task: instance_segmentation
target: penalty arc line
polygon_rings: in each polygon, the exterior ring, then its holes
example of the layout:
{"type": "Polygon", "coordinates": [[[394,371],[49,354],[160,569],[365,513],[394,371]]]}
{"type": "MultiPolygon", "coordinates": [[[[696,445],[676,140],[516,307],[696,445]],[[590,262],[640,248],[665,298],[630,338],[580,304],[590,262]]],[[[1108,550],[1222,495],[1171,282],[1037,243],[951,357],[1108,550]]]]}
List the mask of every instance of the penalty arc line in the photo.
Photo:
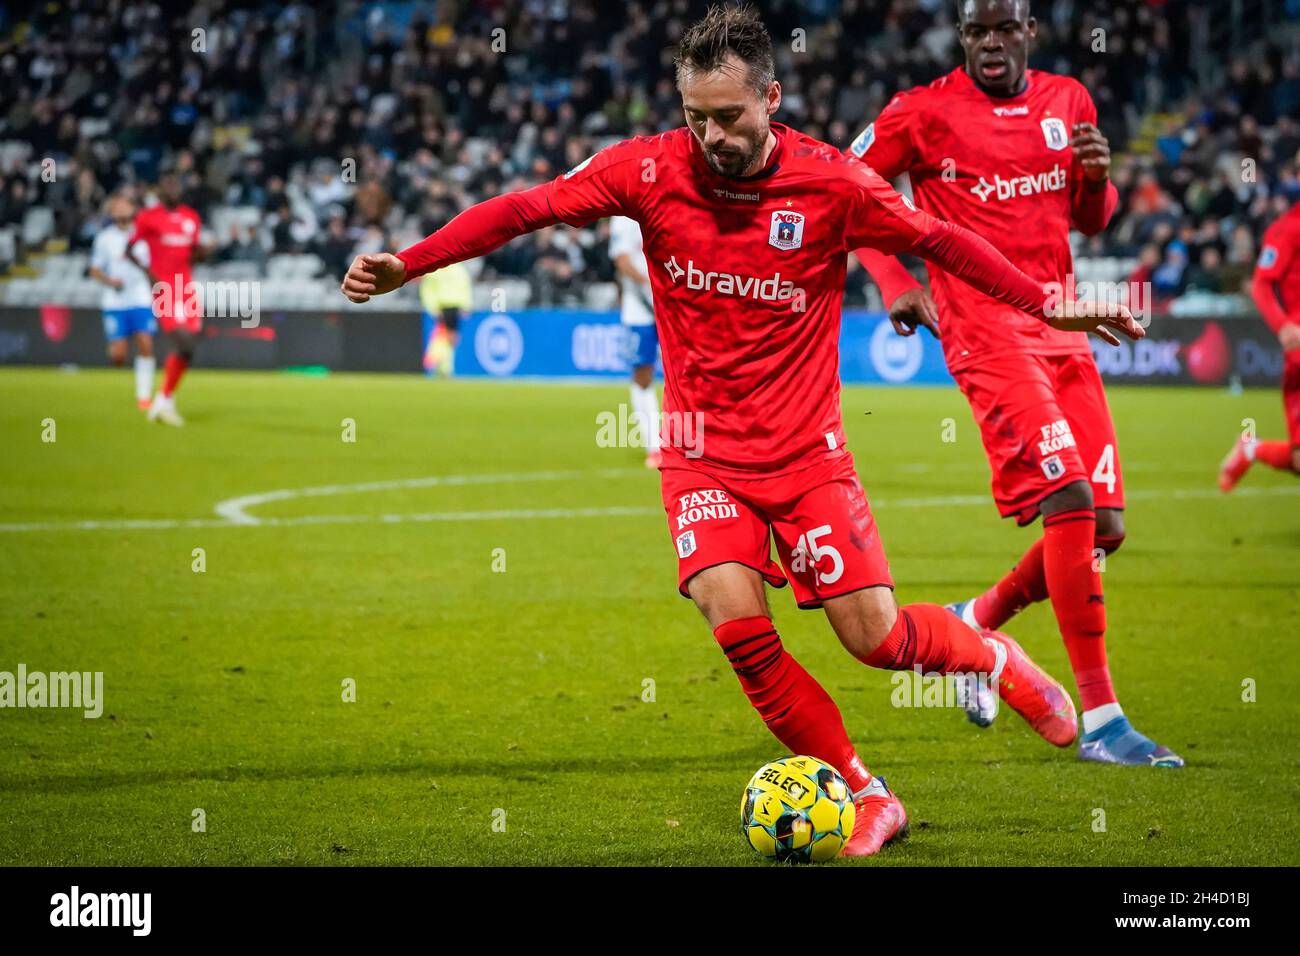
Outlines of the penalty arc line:
{"type": "MultiPolygon", "coordinates": [[[[351,493],[428,487],[539,481],[554,481],[598,477],[624,477],[644,472],[630,469],[611,469],[600,471],[554,471],[496,475],[444,476],[279,490],[229,499],[217,504],[218,518],[93,520],[69,522],[37,522],[0,524],[0,533],[28,533],[32,532],[166,530],[196,528],[267,527],[274,528],[331,524],[470,522],[500,520],[537,520],[602,517],[642,517],[663,515],[661,507],[619,506],[578,508],[506,509],[388,514],[332,514],[258,518],[247,514],[246,509],[257,505],[301,497],[319,497],[351,493]]],[[[1129,500],[1257,498],[1300,494],[1300,486],[1237,489],[1230,497],[1214,489],[1133,490],[1126,494],[1129,500]]],[[[871,499],[873,509],[988,506],[988,495],[952,495],[871,499]]]]}

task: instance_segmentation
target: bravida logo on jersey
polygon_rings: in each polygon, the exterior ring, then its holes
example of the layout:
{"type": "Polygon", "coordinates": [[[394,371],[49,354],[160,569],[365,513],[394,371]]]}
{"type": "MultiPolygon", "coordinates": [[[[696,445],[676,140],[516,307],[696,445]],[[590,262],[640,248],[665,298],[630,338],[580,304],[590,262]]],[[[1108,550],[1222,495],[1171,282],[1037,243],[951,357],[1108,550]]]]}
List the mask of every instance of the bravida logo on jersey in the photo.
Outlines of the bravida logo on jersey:
{"type": "Polygon", "coordinates": [[[777,210],[772,215],[769,237],[769,244],[778,249],[787,251],[801,247],[805,222],[805,217],[802,213],[777,210]]]}
{"type": "Polygon", "coordinates": [[[995,173],[991,183],[981,175],[979,182],[969,190],[985,203],[992,197],[1000,201],[1062,190],[1068,186],[1068,176],[1064,167],[1057,165],[1051,170],[1032,175],[1024,175],[1005,179],[995,173]]]}
{"type": "Polygon", "coordinates": [[[773,302],[792,299],[803,295],[802,290],[796,288],[790,280],[782,278],[781,273],[777,272],[765,279],[722,272],[706,271],[698,268],[690,258],[684,268],[678,263],[675,256],[662,263],[674,284],[686,276],[686,287],[692,291],[707,291],[727,295],[773,302]]]}

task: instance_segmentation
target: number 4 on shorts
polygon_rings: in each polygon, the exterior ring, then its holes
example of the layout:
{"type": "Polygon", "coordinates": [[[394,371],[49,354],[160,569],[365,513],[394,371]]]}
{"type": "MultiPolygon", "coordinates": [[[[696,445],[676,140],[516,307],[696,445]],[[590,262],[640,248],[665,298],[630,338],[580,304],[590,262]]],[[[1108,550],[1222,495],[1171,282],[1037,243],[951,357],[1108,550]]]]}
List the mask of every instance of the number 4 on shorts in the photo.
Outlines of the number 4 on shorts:
{"type": "Polygon", "coordinates": [[[1113,444],[1106,444],[1090,480],[1095,484],[1105,484],[1107,493],[1113,493],[1115,489],[1116,479],[1114,464],[1114,448],[1113,444]]]}

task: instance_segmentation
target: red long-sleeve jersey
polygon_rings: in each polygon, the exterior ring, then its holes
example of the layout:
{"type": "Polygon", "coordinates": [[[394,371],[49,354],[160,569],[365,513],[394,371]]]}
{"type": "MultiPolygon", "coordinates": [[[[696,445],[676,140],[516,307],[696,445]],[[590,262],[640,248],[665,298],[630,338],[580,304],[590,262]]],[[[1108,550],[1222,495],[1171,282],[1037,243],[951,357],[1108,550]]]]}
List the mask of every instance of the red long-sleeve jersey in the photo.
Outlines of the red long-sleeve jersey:
{"type": "MultiPolygon", "coordinates": [[[[985,237],[1011,262],[1040,283],[1059,283],[1063,291],[1074,287],[1066,278],[1073,271],[1068,235],[1072,226],[1089,235],[1102,230],[1113,214],[1119,198],[1113,184],[1090,189],[1069,144],[1075,122],[1096,123],[1096,108],[1086,89],[1072,78],[1029,69],[1025,91],[1013,97],[992,97],[980,89],[961,67],[930,84],[898,94],[847,150],[888,180],[909,172],[915,205],[939,218],[962,225],[985,237]]],[[[996,353],[1023,352],[1044,355],[1088,352],[1086,335],[1061,332],[965,284],[931,263],[928,269],[932,293],[939,310],[945,359],[954,373],[996,353]]],[[[916,283],[897,262],[867,251],[858,256],[880,287],[887,303],[916,283]]]]}
{"type": "Polygon", "coordinates": [[[1300,323],[1300,203],[1296,203],[1265,231],[1252,286],[1253,297],[1264,319],[1276,333],[1286,323],[1300,323]]]}
{"type": "Polygon", "coordinates": [[[844,443],[839,397],[838,340],[847,251],[866,246],[890,253],[909,251],[930,258],[1020,310],[1041,315],[1045,300],[1041,286],[1014,268],[981,238],[918,211],[869,168],[782,124],[773,123],[776,143],[764,168],[751,178],[725,178],[710,168],[694,135],[685,127],[612,145],[550,183],[492,199],[466,211],[430,237],[399,253],[410,279],[453,262],[482,255],[523,233],[561,222],[576,226],[617,214],[639,222],[648,262],[665,374],[664,441],[721,475],[776,475],[803,467],[844,443]]]}

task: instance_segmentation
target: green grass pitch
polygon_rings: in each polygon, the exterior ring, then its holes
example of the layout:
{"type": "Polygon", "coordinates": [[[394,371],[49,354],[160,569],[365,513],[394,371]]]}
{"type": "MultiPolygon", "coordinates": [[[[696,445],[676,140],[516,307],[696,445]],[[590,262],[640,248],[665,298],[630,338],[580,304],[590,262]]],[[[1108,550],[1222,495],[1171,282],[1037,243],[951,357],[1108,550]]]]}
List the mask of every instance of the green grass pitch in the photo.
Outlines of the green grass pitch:
{"type": "MultiPolygon", "coordinates": [[[[103,671],[104,716],[54,709],[0,710],[0,864],[760,864],[737,828],[740,791],[753,770],[783,752],[753,714],[699,614],[675,593],[675,563],[653,475],[634,450],[596,447],[597,414],[627,400],[625,387],[220,372],[197,369],[180,394],[185,429],[148,425],[132,404],[129,372],[0,371],[0,669],[103,671]],[[236,507],[253,525],[218,518],[218,503],[282,490],[236,507]],[[43,419],[54,419],[55,442],[42,441],[43,419]],[[356,442],[342,441],[344,419],[354,419],[356,442]],[[205,572],[194,572],[194,549],[204,548],[205,572]]],[[[787,590],[770,594],[785,643],[838,700],[854,742],[910,809],[913,835],[864,865],[1059,864],[1063,865],[1300,864],[1297,724],[1300,720],[1300,481],[1258,468],[1230,498],[1213,488],[1217,462],[1250,417],[1265,437],[1283,434],[1276,390],[1111,389],[1129,498],[1127,545],[1106,567],[1112,673],[1134,724],[1187,757],[1185,771],[1088,766],[1038,740],[1012,712],[980,732],[954,710],[892,708],[890,675],[860,666],[840,648],[821,613],[795,610],[787,590]]],[[[1009,567],[1035,535],[995,516],[976,428],[954,389],[846,389],[846,427],[905,602],[968,597],[1009,567]],[[941,441],[945,418],[956,421],[956,442],[941,441]]],[[[1074,687],[1049,607],[1035,607],[1007,627],[1047,668],[1074,687]]]]}

